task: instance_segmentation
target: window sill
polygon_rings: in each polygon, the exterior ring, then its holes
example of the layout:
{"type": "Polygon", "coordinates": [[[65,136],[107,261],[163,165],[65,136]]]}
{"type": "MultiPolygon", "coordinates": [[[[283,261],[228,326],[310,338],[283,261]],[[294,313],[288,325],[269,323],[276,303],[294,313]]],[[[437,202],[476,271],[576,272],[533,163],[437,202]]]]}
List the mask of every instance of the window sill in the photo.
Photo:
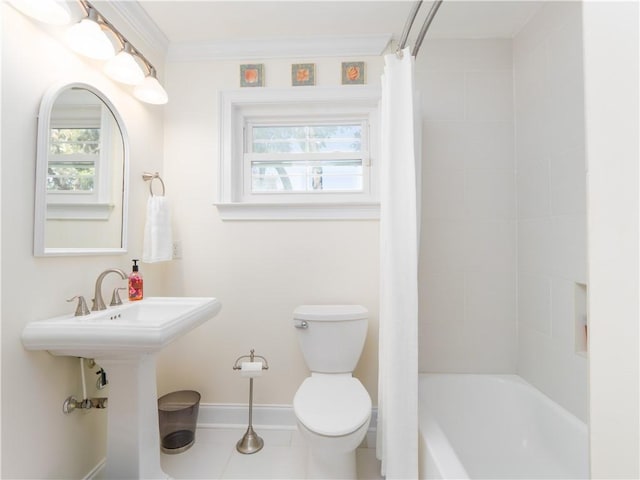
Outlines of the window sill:
{"type": "Polygon", "coordinates": [[[262,221],[269,220],[378,220],[380,215],[380,207],[378,202],[368,202],[366,203],[306,203],[302,204],[282,203],[277,204],[271,203],[218,203],[214,204],[218,209],[222,220],[258,220],[262,221]]]}

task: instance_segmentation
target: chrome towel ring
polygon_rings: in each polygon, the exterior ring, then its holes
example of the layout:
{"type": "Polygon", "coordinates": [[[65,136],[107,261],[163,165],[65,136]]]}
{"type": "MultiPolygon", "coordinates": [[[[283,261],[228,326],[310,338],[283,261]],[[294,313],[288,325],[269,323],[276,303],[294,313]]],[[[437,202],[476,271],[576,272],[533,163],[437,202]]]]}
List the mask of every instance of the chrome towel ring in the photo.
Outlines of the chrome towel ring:
{"type": "Polygon", "coordinates": [[[149,181],[149,188],[151,196],[155,196],[153,189],[153,179],[157,179],[161,182],[162,192],[161,196],[165,196],[165,185],[163,181],[158,172],[152,173],[148,172],[144,172],[142,175],[143,180],[145,181],[149,181]]]}

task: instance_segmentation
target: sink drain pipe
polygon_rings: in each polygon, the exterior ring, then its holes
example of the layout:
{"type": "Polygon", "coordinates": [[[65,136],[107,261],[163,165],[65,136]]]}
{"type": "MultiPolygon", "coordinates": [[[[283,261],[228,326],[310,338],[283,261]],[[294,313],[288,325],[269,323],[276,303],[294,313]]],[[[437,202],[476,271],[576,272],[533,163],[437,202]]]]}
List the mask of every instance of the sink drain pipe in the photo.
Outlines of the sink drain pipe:
{"type": "MultiPolygon", "coordinates": [[[[90,409],[92,408],[103,409],[107,407],[108,398],[105,397],[89,398],[87,396],[86,382],[84,364],[84,358],[80,357],[80,369],[82,389],[82,398],[79,402],[74,395],[66,398],[63,404],[63,411],[66,415],[78,409],[90,409]]],[[[91,368],[96,365],[94,359],[89,359],[89,363],[91,368]]],[[[105,385],[106,383],[106,375],[105,377],[105,385]]]]}

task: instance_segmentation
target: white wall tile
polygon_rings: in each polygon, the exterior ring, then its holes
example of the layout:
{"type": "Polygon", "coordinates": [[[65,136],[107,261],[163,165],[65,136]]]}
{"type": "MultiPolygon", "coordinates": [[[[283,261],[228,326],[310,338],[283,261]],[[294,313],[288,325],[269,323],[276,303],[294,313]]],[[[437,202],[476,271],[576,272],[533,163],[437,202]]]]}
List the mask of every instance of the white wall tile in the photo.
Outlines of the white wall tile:
{"type": "Polygon", "coordinates": [[[449,325],[453,328],[459,328],[464,322],[464,302],[459,302],[460,298],[464,298],[465,279],[463,271],[436,271],[432,268],[428,268],[422,275],[419,287],[420,299],[420,317],[429,323],[443,323],[443,328],[449,325]]]}
{"type": "Polygon", "coordinates": [[[470,71],[489,71],[493,70],[500,71],[512,71],[512,43],[503,39],[487,39],[482,41],[474,40],[465,40],[463,44],[465,61],[465,70],[470,71]]]}
{"type": "Polygon", "coordinates": [[[517,327],[515,322],[507,322],[503,324],[478,322],[468,324],[464,331],[465,337],[463,358],[467,359],[466,366],[469,372],[478,373],[511,373],[516,369],[517,359],[517,327]]]}
{"type": "Polygon", "coordinates": [[[523,219],[545,217],[549,216],[551,212],[550,191],[550,177],[548,161],[545,156],[539,156],[536,163],[533,162],[533,157],[527,164],[519,164],[517,172],[517,200],[518,218],[523,219]]]}
{"type": "Polygon", "coordinates": [[[517,355],[515,295],[516,229],[515,167],[511,63],[511,42],[507,40],[429,40],[417,61],[417,73],[425,107],[423,111],[423,165],[422,232],[420,256],[420,371],[443,372],[515,372],[517,355]]]}
{"type": "Polygon", "coordinates": [[[586,215],[586,174],[585,155],[583,145],[576,148],[553,153],[550,158],[550,188],[551,214],[555,216],[559,215],[576,214],[586,215]]]}
{"type": "Polygon", "coordinates": [[[513,124],[510,120],[505,122],[471,122],[466,124],[463,144],[464,154],[464,166],[467,168],[501,168],[514,170],[515,166],[514,143],[514,133],[513,124]]]}
{"type": "Polygon", "coordinates": [[[451,220],[427,219],[422,222],[421,235],[420,262],[423,273],[431,269],[440,270],[463,270],[465,266],[465,258],[467,250],[466,227],[464,220],[451,220]]]}
{"type": "Polygon", "coordinates": [[[436,71],[461,72],[465,70],[467,61],[467,49],[470,42],[468,40],[456,39],[426,39],[421,46],[419,58],[421,61],[416,62],[416,69],[422,71],[436,71]],[[421,60],[426,58],[426,62],[421,60]]]}
{"type": "Polygon", "coordinates": [[[463,227],[464,249],[464,265],[467,270],[481,269],[486,270],[493,270],[501,272],[510,272],[515,271],[516,247],[515,222],[503,221],[480,221],[468,220],[463,227]]]}
{"type": "Polygon", "coordinates": [[[423,123],[422,148],[422,164],[426,167],[431,167],[455,169],[456,168],[461,169],[464,167],[466,151],[465,144],[462,140],[466,135],[468,128],[466,124],[462,122],[436,121],[427,121],[423,123]]]}
{"type": "Polygon", "coordinates": [[[551,278],[547,276],[520,273],[518,276],[518,320],[521,325],[545,334],[550,335],[552,330],[551,313],[551,278]]]}
{"type": "MultiPolygon", "coordinates": [[[[548,69],[555,74],[562,76],[569,72],[576,72],[578,76],[582,75],[583,54],[582,37],[582,24],[580,20],[581,14],[578,12],[572,15],[568,15],[561,27],[551,30],[548,35],[546,40],[548,45],[553,48],[548,48],[548,69]]],[[[580,9],[579,4],[577,4],[572,7],[568,7],[580,9]]],[[[564,2],[567,3],[574,3],[576,2],[564,2]]]]}
{"type": "Polygon", "coordinates": [[[456,325],[452,327],[441,322],[430,322],[422,320],[419,327],[419,368],[421,372],[469,372],[473,371],[466,357],[465,348],[464,330],[462,325],[456,325]]]}
{"type": "Polygon", "coordinates": [[[546,40],[548,35],[554,28],[555,18],[555,14],[558,10],[558,4],[567,2],[552,2],[557,5],[551,5],[547,1],[527,23],[515,37],[513,41],[514,45],[514,57],[518,56],[542,43],[546,40]]]}
{"type": "Polygon", "coordinates": [[[550,226],[551,232],[551,242],[553,246],[551,260],[551,266],[550,271],[561,277],[572,279],[577,282],[586,283],[586,272],[587,268],[586,245],[587,232],[586,225],[586,216],[582,215],[572,216],[552,217],[550,226]]]}
{"type": "Polygon", "coordinates": [[[551,228],[551,219],[546,217],[532,219],[520,220],[518,224],[518,270],[522,272],[533,273],[547,273],[552,266],[551,261],[553,246],[551,228]]]}
{"type": "Polygon", "coordinates": [[[568,149],[582,146],[584,142],[584,90],[580,75],[581,71],[577,71],[561,75],[557,75],[550,84],[546,95],[550,106],[550,110],[547,116],[550,135],[549,139],[552,149],[562,152],[568,149]]]}
{"type": "Polygon", "coordinates": [[[515,272],[499,272],[487,270],[485,271],[469,271],[464,274],[465,299],[464,303],[465,315],[465,325],[471,329],[472,325],[477,331],[483,328],[490,328],[495,331],[499,331],[503,327],[509,329],[504,333],[509,336],[513,331],[509,324],[516,325],[516,301],[515,272]]]}
{"type": "Polygon", "coordinates": [[[464,170],[460,169],[454,169],[432,168],[427,167],[423,169],[422,176],[422,218],[461,219],[465,217],[465,193],[464,170]]]}
{"type": "Polygon", "coordinates": [[[519,328],[518,373],[582,419],[586,418],[586,359],[575,354],[574,287],[575,282],[586,283],[586,175],[584,151],[584,122],[581,33],[581,4],[577,2],[548,2],[514,40],[516,149],[518,204],[518,320],[519,328]]]}
{"type": "Polygon", "coordinates": [[[513,121],[513,79],[511,70],[503,71],[467,72],[465,76],[466,94],[466,119],[474,121],[513,121]]]}
{"type": "Polygon", "coordinates": [[[465,106],[464,100],[465,94],[465,84],[464,73],[460,72],[440,71],[426,71],[422,77],[422,81],[418,88],[421,92],[423,118],[430,121],[464,120],[465,106]]]}
{"type": "Polygon", "coordinates": [[[523,325],[519,321],[518,330],[518,374],[534,385],[539,388],[545,377],[544,372],[552,370],[554,368],[545,352],[540,350],[536,341],[537,338],[546,338],[546,335],[523,325]]]}
{"type": "Polygon", "coordinates": [[[533,102],[543,96],[549,81],[548,58],[546,42],[536,44],[526,51],[521,51],[514,56],[514,75],[515,89],[517,93],[516,98],[516,106],[520,102],[533,102]]]}
{"type": "Polygon", "coordinates": [[[416,68],[423,70],[467,71],[512,70],[512,46],[510,41],[502,39],[485,39],[481,40],[469,39],[433,39],[426,39],[421,48],[420,57],[428,58],[428,62],[418,62],[416,68]]]}
{"type": "Polygon", "coordinates": [[[465,211],[468,218],[473,219],[504,220],[511,220],[515,218],[515,175],[513,170],[501,169],[465,169],[464,198],[465,211]]]}
{"type": "MultiPolygon", "coordinates": [[[[526,114],[519,113],[517,109],[515,114],[517,119],[515,127],[516,163],[517,166],[540,162],[544,159],[548,159],[548,155],[552,148],[550,144],[550,140],[552,135],[551,128],[546,117],[546,110],[539,108],[534,112],[530,112],[526,114]]],[[[540,107],[545,102],[541,99],[540,107]]]]}
{"type": "Polygon", "coordinates": [[[554,340],[566,351],[570,351],[575,349],[575,323],[575,282],[567,279],[557,277],[552,279],[551,294],[551,321],[552,329],[551,333],[554,340]]]}

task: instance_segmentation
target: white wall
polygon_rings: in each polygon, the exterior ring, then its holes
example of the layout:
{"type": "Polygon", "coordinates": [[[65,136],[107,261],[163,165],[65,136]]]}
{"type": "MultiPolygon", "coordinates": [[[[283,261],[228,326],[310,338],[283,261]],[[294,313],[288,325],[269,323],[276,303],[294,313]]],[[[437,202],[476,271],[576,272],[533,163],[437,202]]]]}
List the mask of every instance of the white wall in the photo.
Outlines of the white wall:
{"type": "MultiPolygon", "coordinates": [[[[131,258],[140,255],[147,189],[140,176],[143,170],[162,170],[162,109],[145,106],[103,76],[98,68],[99,64],[82,60],[36,24],[2,1],[2,186],[2,313],[2,478],[82,478],[104,457],[106,436],[105,425],[106,411],[77,412],[67,416],[61,412],[65,397],[81,394],[78,359],[54,357],[45,352],[29,352],[23,349],[20,338],[22,329],[27,322],[72,312],[74,307],[64,301],[77,293],[91,299],[96,276],[107,267],[129,268],[131,258]],[[63,79],[92,82],[110,98],[122,114],[131,142],[131,196],[129,230],[130,253],[123,256],[35,258],[32,254],[37,113],[42,96],[50,85],[63,79]]],[[[147,294],[162,294],[161,267],[144,267],[147,294]]],[[[95,375],[87,373],[89,394],[105,395],[108,390],[97,393],[93,387],[95,375]]],[[[114,278],[104,282],[105,295],[118,283],[114,278]]]]}
{"type": "Polygon", "coordinates": [[[420,256],[420,372],[438,372],[515,373],[517,353],[516,302],[515,168],[513,150],[513,97],[511,40],[428,40],[423,45],[416,62],[417,82],[422,94],[423,146],[423,169],[422,234],[420,256]]]}
{"type": "Polygon", "coordinates": [[[639,142],[639,36],[640,12],[637,2],[584,2],[585,75],[589,218],[590,327],[590,405],[589,414],[591,449],[591,478],[640,478],[640,410],[639,293],[639,180],[638,176],[639,142]]]}
{"type": "Polygon", "coordinates": [[[587,284],[586,181],[584,118],[584,87],[582,57],[582,22],[580,2],[549,2],[543,6],[514,39],[514,58],[518,215],[518,372],[523,377],[586,422],[588,397],[586,352],[576,352],[582,349],[584,329],[576,329],[576,316],[580,310],[586,312],[586,299],[579,295],[581,285],[587,284]]]}
{"type": "MultiPolygon", "coordinates": [[[[253,348],[268,359],[271,370],[255,384],[255,403],[291,404],[296,389],[308,374],[292,325],[292,313],[297,305],[309,303],[354,303],[364,305],[370,312],[369,330],[364,353],[356,372],[376,403],[377,386],[378,274],[378,221],[222,221],[213,203],[218,183],[219,139],[219,90],[239,88],[240,65],[254,61],[211,61],[168,63],[166,84],[171,101],[165,108],[165,166],[167,195],[172,203],[175,237],[182,242],[183,259],[173,261],[167,273],[168,293],[174,295],[211,295],[220,299],[223,308],[216,318],[171,345],[160,354],[158,387],[160,394],[182,388],[194,388],[202,393],[202,403],[247,403],[247,382],[231,369],[235,359],[253,348]]],[[[318,86],[339,86],[341,61],[366,60],[368,84],[379,84],[382,58],[352,58],[285,59],[264,61],[267,87],[290,87],[291,63],[316,62],[318,86]]]]}

